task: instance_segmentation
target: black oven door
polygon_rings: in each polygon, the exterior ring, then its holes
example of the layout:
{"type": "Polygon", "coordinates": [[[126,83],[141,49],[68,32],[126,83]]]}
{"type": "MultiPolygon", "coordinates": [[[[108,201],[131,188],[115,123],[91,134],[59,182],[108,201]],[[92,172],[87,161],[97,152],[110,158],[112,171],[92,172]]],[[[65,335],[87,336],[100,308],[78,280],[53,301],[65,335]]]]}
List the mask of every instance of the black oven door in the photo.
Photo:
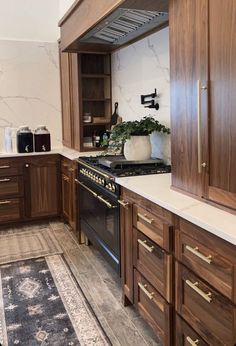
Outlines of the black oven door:
{"type": "Polygon", "coordinates": [[[79,200],[80,222],[81,230],[88,238],[103,254],[111,265],[115,268],[117,272],[120,272],[120,252],[119,219],[119,205],[116,199],[105,196],[93,186],[87,182],[79,181],[79,200]]]}

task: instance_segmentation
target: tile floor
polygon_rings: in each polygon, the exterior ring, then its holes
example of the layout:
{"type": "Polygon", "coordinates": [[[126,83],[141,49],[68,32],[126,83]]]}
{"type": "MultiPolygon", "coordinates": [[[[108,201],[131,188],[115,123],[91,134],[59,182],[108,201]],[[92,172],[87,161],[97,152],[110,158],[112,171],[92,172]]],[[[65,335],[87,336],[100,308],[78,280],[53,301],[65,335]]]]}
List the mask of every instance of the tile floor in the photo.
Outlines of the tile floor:
{"type": "MultiPolygon", "coordinates": [[[[160,342],[154,334],[152,330],[148,325],[138,314],[133,307],[124,307],[122,304],[122,297],[120,279],[100,254],[93,246],[79,245],[74,234],[70,231],[69,227],[61,222],[50,222],[50,226],[54,232],[64,252],[64,256],[74,275],[90,304],[106,333],[114,346],[161,346],[160,342]]],[[[39,229],[46,224],[31,224],[26,226],[22,226],[23,229],[35,228],[39,229]]]]}

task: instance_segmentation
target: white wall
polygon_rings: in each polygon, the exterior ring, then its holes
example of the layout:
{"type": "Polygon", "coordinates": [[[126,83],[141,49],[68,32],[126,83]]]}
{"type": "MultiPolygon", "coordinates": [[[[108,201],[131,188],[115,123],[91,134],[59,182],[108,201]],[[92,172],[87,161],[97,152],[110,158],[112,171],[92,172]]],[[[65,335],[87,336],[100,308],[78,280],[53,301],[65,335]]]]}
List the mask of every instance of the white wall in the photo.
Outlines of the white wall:
{"type": "Polygon", "coordinates": [[[59,30],[57,26],[59,15],[59,0],[0,0],[0,39],[11,40],[34,41],[56,42],[59,36],[59,30]]]}
{"type": "Polygon", "coordinates": [[[0,150],[3,150],[3,127],[8,126],[16,128],[24,124],[29,125],[33,131],[38,125],[43,124],[47,126],[51,133],[52,147],[59,147],[61,144],[61,116],[60,93],[59,71],[58,60],[58,50],[57,43],[28,42],[27,41],[0,41],[0,150]]]}
{"type": "Polygon", "coordinates": [[[59,16],[61,19],[64,15],[74,2],[74,0],[59,0],[59,16]]]}
{"type": "Polygon", "coordinates": [[[45,124],[49,129],[51,133],[52,146],[55,147],[61,146],[61,112],[60,93],[59,66],[57,40],[59,36],[59,31],[57,25],[59,18],[59,0],[0,0],[0,115],[0,150],[3,150],[3,128],[6,126],[11,126],[15,128],[25,124],[29,126],[33,130],[40,124],[45,124]]]}
{"type": "MultiPolygon", "coordinates": [[[[170,126],[170,91],[169,56],[169,30],[166,28],[112,54],[112,91],[113,103],[117,101],[119,105],[118,111],[123,120],[134,120],[150,114],[166,126],[170,126]],[[154,92],[155,87],[158,93],[157,100],[160,106],[158,111],[146,108],[141,104],[140,95],[154,92]]],[[[151,136],[153,151],[153,156],[164,158],[165,162],[170,162],[170,136],[162,135],[156,133],[151,136]]]]}

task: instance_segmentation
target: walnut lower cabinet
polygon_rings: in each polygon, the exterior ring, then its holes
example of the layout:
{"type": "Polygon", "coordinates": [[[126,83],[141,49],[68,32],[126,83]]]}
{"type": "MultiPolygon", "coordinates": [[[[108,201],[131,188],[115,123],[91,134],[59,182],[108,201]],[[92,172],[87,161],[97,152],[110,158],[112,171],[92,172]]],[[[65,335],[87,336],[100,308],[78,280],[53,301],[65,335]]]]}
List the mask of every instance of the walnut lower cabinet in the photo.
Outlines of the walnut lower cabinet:
{"type": "Polygon", "coordinates": [[[121,200],[121,231],[122,275],[124,302],[134,304],[137,309],[152,327],[164,346],[168,345],[185,346],[236,346],[236,247],[206,231],[132,192],[123,188],[121,200]]]}
{"type": "Polygon", "coordinates": [[[77,222],[76,211],[76,186],[75,182],[76,174],[76,164],[75,162],[65,158],[63,158],[61,162],[61,171],[62,193],[62,212],[64,220],[68,222],[74,232],[75,232],[77,228],[76,226],[77,222]]]}
{"type": "Polygon", "coordinates": [[[60,216],[60,206],[61,202],[60,197],[60,156],[55,154],[51,154],[49,155],[25,156],[21,157],[0,159],[0,223],[3,224],[13,222],[32,220],[52,216],[60,216]]]}

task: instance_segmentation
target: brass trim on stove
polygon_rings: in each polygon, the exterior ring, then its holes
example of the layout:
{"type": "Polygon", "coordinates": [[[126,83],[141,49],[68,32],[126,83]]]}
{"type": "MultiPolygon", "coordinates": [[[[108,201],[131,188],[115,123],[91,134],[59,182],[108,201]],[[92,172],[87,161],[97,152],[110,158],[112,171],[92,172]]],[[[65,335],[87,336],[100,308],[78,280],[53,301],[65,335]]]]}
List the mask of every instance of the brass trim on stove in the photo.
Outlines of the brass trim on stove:
{"type": "Polygon", "coordinates": [[[88,168],[101,175],[104,177],[113,181],[115,180],[114,177],[112,177],[108,175],[93,167],[78,159],[77,161],[82,165],[83,165],[88,168]]]}

